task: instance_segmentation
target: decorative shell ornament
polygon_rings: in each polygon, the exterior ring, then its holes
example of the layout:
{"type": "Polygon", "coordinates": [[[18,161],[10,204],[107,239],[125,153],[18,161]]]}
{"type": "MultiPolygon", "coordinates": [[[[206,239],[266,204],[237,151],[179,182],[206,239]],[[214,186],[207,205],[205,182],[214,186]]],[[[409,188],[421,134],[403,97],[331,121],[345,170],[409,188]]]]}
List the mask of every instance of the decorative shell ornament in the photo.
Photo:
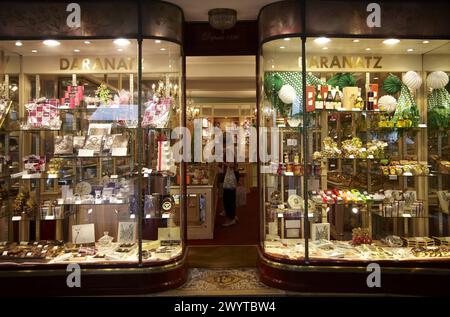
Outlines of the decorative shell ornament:
{"type": "Polygon", "coordinates": [[[418,74],[414,71],[408,71],[407,73],[403,75],[402,80],[405,85],[409,88],[413,90],[419,89],[422,83],[422,79],[419,74],[418,74]]]}
{"type": "Polygon", "coordinates": [[[390,95],[385,95],[381,97],[380,97],[378,101],[379,109],[388,113],[392,113],[395,112],[397,102],[396,98],[390,95]]]}
{"type": "Polygon", "coordinates": [[[443,88],[447,85],[449,81],[449,77],[448,76],[445,72],[441,71],[435,71],[430,73],[427,77],[427,86],[433,89],[439,89],[443,88]]]}
{"type": "Polygon", "coordinates": [[[292,104],[294,101],[296,97],[296,92],[294,88],[290,85],[286,84],[282,86],[278,94],[279,97],[283,103],[288,104],[292,104]]]}

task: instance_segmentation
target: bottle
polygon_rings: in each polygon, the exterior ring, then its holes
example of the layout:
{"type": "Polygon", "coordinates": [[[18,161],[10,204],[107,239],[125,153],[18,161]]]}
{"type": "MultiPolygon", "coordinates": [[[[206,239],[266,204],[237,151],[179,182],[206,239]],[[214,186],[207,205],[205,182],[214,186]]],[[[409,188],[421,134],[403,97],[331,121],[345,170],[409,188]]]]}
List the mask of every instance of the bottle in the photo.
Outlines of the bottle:
{"type": "Polygon", "coordinates": [[[327,96],[325,102],[326,109],[333,109],[333,98],[332,94],[331,85],[329,85],[328,88],[327,96]]]}
{"type": "Polygon", "coordinates": [[[341,109],[342,107],[342,102],[340,93],[339,88],[337,85],[335,94],[334,99],[334,108],[337,109],[341,109]]]}
{"type": "Polygon", "coordinates": [[[295,164],[299,164],[299,156],[298,152],[295,152],[294,158],[294,162],[295,164]]]}
{"type": "Polygon", "coordinates": [[[361,96],[361,88],[358,88],[358,95],[355,101],[355,102],[354,108],[356,108],[360,110],[362,110],[364,106],[362,97],[361,96]]]}
{"type": "Polygon", "coordinates": [[[369,84],[369,90],[367,94],[367,103],[366,110],[370,110],[368,111],[374,110],[374,93],[369,84]]]}
{"type": "Polygon", "coordinates": [[[315,102],[315,109],[318,110],[322,110],[323,108],[323,99],[321,91],[321,85],[318,85],[317,96],[315,102]]]}

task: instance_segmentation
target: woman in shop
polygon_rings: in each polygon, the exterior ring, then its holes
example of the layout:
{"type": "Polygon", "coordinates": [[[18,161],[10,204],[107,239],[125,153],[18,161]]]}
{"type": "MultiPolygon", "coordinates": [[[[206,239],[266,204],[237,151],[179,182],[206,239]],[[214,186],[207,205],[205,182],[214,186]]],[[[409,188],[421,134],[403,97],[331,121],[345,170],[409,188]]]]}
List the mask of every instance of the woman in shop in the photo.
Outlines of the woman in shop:
{"type": "Polygon", "coordinates": [[[232,226],[238,222],[238,218],[236,215],[236,190],[239,179],[239,173],[237,170],[237,163],[226,163],[226,170],[223,185],[223,202],[226,220],[223,224],[224,227],[232,226]]]}

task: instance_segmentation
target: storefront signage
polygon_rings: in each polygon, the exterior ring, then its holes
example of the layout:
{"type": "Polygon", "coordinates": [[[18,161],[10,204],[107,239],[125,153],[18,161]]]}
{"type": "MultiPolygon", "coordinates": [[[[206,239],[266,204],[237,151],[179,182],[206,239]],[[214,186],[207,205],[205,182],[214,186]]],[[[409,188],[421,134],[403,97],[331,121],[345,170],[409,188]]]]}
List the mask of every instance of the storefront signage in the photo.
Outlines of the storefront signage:
{"type": "Polygon", "coordinates": [[[77,28],[81,27],[81,8],[79,4],[77,3],[71,3],[67,5],[66,11],[70,13],[66,19],[66,23],[69,28],[77,28]]]}
{"type": "Polygon", "coordinates": [[[381,27],[381,8],[379,4],[377,3],[369,3],[366,8],[367,12],[370,12],[366,20],[367,26],[370,28],[377,27],[381,27]]]}
{"type": "Polygon", "coordinates": [[[135,70],[135,58],[128,57],[128,58],[105,57],[87,58],[60,58],[60,70],[81,71],[131,71],[135,70]]]}
{"type": "Polygon", "coordinates": [[[307,67],[310,68],[319,68],[324,69],[328,68],[333,69],[346,69],[350,68],[365,69],[381,69],[383,57],[379,56],[345,56],[347,55],[339,56],[312,56],[306,59],[307,67]]]}

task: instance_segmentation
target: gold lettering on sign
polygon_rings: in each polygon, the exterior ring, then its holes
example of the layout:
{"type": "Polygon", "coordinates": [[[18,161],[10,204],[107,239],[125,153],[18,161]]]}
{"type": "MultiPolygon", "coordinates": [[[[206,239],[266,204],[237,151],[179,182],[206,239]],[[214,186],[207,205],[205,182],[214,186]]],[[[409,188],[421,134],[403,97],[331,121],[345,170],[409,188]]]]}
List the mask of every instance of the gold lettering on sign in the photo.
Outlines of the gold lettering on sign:
{"type": "Polygon", "coordinates": [[[349,68],[372,69],[381,69],[382,65],[381,64],[383,57],[379,56],[340,56],[336,55],[334,56],[311,56],[306,59],[308,69],[309,68],[320,68],[341,69],[349,68]],[[329,63],[330,59],[332,61],[329,63]]]}
{"type": "Polygon", "coordinates": [[[126,71],[132,71],[134,63],[134,58],[121,58],[117,60],[114,58],[103,57],[89,58],[84,58],[80,59],[75,57],[71,59],[69,58],[60,58],[60,64],[59,66],[60,70],[91,71],[102,71],[106,70],[113,71],[117,71],[121,70],[126,71]]]}

